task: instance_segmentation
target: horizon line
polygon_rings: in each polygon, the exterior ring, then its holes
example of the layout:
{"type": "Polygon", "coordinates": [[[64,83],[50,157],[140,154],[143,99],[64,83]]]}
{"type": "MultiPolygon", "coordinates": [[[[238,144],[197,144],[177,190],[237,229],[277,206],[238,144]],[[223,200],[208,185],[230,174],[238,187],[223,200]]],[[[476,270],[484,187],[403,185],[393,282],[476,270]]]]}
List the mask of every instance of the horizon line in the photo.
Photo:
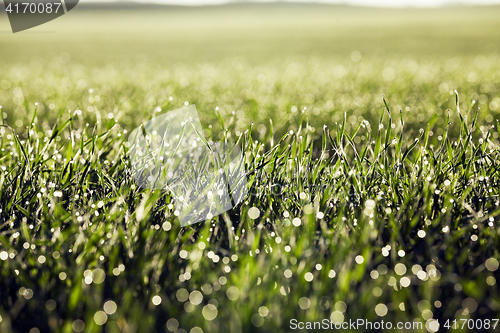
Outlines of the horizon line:
{"type": "Polygon", "coordinates": [[[438,1],[432,0],[420,1],[406,0],[408,1],[394,0],[373,1],[367,0],[80,0],[81,4],[90,3],[94,5],[99,3],[104,4],[126,4],[171,6],[194,7],[245,4],[294,4],[317,5],[334,5],[358,7],[379,8],[435,8],[457,6],[466,6],[470,7],[477,6],[491,6],[500,5],[500,0],[442,0],[438,1]]]}

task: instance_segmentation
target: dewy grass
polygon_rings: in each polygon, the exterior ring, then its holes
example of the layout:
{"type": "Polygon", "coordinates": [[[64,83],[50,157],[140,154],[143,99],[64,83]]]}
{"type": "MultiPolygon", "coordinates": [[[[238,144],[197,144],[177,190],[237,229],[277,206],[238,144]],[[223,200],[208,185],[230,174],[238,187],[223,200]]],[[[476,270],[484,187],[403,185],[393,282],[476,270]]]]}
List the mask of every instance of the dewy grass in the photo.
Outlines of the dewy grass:
{"type": "Polygon", "coordinates": [[[79,111],[62,112],[50,128],[39,128],[40,117],[27,99],[26,106],[33,117],[24,132],[10,127],[10,114],[1,129],[0,212],[0,327],[2,332],[27,331],[36,326],[41,332],[101,332],[104,325],[107,332],[150,332],[154,331],[221,332],[290,331],[290,320],[306,321],[362,319],[374,321],[422,321],[432,331],[432,319],[463,318],[498,318],[499,186],[499,165],[498,128],[477,123],[478,105],[464,111],[456,95],[456,109],[449,111],[440,140],[435,139],[437,115],[427,119],[427,127],[414,135],[406,131],[405,112],[393,111],[384,99],[379,123],[364,120],[348,126],[347,113],[338,124],[317,129],[311,127],[306,114],[279,141],[272,132],[257,142],[254,125],[237,134],[235,122],[224,124],[221,139],[238,141],[245,156],[249,194],[241,204],[211,221],[181,228],[174,212],[173,197],[167,191],[144,189],[135,186],[126,143],[126,132],[121,123],[101,118],[90,127],[79,111]]]}
{"type": "Polygon", "coordinates": [[[500,106],[499,7],[449,7],[434,9],[371,9],[340,6],[250,5],[236,6],[131,10],[76,10],[69,21],[62,19],[51,22],[55,34],[0,35],[0,332],[180,332],[290,332],[292,318],[298,322],[366,320],[373,322],[423,322],[428,327],[411,331],[435,331],[437,318],[443,331],[447,320],[463,325],[462,319],[499,319],[499,125],[500,106]],[[168,191],[141,189],[136,182],[128,141],[131,131],[156,116],[186,105],[197,104],[203,130],[198,136],[214,142],[237,143],[244,156],[248,194],[235,208],[204,223],[182,228],[175,214],[175,198],[168,191]]]}

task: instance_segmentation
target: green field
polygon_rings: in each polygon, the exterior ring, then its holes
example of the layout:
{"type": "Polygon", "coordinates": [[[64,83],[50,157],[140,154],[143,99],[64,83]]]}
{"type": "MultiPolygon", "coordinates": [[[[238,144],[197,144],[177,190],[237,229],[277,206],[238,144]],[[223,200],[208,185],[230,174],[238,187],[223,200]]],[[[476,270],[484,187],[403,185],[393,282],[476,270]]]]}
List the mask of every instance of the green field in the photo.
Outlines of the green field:
{"type": "Polygon", "coordinates": [[[359,51],[364,58],[412,56],[416,58],[428,57],[468,57],[497,53],[500,36],[499,7],[448,7],[437,9],[377,9],[322,5],[285,4],[239,5],[194,8],[184,7],[153,7],[147,6],[105,7],[97,11],[83,3],[77,11],[38,28],[15,35],[11,34],[5,12],[0,17],[0,42],[3,63],[31,61],[34,56],[49,59],[63,52],[69,53],[73,60],[88,65],[105,65],[118,60],[140,60],[146,58],[166,67],[171,67],[176,62],[190,63],[218,62],[222,59],[233,57],[242,57],[253,65],[262,65],[272,61],[281,62],[287,59],[313,56],[323,59],[345,60],[354,51],[359,51]]]}
{"type": "MultiPolygon", "coordinates": [[[[360,319],[397,323],[419,321],[428,326],[407,332],[432,332],[438,318],[442,332],[447,320],[500,318],[499,260],[500,238],[500,150],[499,145],[500,73],[500,7],[448,7],[432,9],[377,9],[340,6],[289,4],[232,5],[211,7],[91,6],[83,4],[68,15],[30,31],[12,34],[5,13],[0,14],[0,309],[0,332],[290,332],[290,320],[339,322],[360,319]],[[127,146],[128,133],[157,114],[180,108],[186,104],[196,104],[207,139],[237,142],[244,152],[250,194],[243,203],[210,221],[182,228],[171,206],[173,195],[166,191],[140,189],[135,183],[127,146]]],[[[481,331],[459,327],[456,332],[481,331]]]]}

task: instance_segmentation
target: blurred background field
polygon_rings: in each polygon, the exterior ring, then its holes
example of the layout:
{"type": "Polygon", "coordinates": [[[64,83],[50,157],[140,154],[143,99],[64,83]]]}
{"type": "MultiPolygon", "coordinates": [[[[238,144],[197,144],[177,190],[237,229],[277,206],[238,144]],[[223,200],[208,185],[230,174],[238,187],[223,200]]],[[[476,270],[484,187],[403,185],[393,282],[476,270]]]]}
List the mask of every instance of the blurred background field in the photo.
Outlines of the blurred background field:
{"type": "Polygon", "coordinates": [[[178,62],[188,64],[210,62],[218,62],[229,57],[241,57],[253,65],[262,65],[272,61],[280,63],[284,60],[304,56],[315,56],[321,59],[341,60],[349,57],[354,50],[360,52],[364,58],[411,56],[417,59],[424,57],[457,57],[496,54],[500,33],[500,6],[423,8],[417,9],[399,8],[368,8],[333,5],[276,3],[260,4],[237,4],[221,6],[187,7],[124,4],[120,5],[105,5],[82,3],[78,10],[63,18],[29,31],[14,35],[9,33],[8,19],[4,12],[0,20],[2,63],[29,61],[36,56],[46,60],[67,51],[73,60],[88,65],[105,65],[124,59],[134,60],[147,58],[166,68],[178,62]]]}
{"type": "MultiPolygon", "coordinates": [[[[500,107],[498,95],[500,78],[500,6],[423,8],[419,9],[367,8],[334,5],[273,3],[267,4],[236,4],[220,6],[190,7],[125,4],[105,5],[82,3],[78,10],[60,19],[26,32],[11,35],[6,14],[0,15],[0,102],[12,124],[27,122],[24,101],[43,103],[41,112],[63,108],[88,110],[90,106],[104,115],[116,111],[116,118],[132,128],[150,115],[155,107],[165,105],[169,110],[180,106],[186,101],[198,104],[206,124],[214,122],[213,112],[217,106],[224,117],[235,111],[239,129],[253,122],[265,124],[273,117],[278,134],[295,125],[303,109],[315,128],[340,120],[345,111],[351,125],[363,119],[378,119],[384,93],[394,109],[405,111],[408,125],[419,128],[430,114],[438,113],[441,125],[449,107],[450,92],[456,89],[462,96],[463,108],[469,110],[472,100],[478,100],[481,111],[480,118],[491,124],[500,107]],[[99,101],[88,96],[90,88],[103,94],[99,101]]],[[[44,116],[48,121],[59,113],[51,111],[44,116]]]]}

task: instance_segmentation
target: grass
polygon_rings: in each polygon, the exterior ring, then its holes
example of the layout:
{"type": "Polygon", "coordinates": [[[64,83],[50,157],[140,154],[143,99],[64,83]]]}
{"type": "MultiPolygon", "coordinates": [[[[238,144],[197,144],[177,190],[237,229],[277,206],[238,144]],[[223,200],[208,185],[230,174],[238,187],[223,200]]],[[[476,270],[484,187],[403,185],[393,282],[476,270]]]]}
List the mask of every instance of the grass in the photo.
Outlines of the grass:
{"type": "MultiPolygon", "coordinates": [[[[242,56],[248,36],[226,50],[208,49],[207,55],[174,63],[175,54],[160,61],[159,52],[142,56],[124,45],[140,36],[123,32],[108,46],[106,36],[89,43],[97,29],[76,35],[77,43],[65,46],[69,32],[41,37],[25,34],[11,43],[2,34],[0,42],[13,47],[2,56],[0,77],[0,332],[290,332],[290,320],[308,321],[321,320],[420,321],[428,327],[410,331],[431,332],[431,319],[439,319],[442,328],[447,320],[500,318],[499,289],[499,167],[500,57],[475,38],[476,48],[467,48],[469,35],[451,33],[453,19],[441,16],[441,10],[421,10],[430,21],[428,30],[442,18],[454,51],[431,46],[405,52],[399,44],[384,38],[379,45],[386,53],[370,54],[353,40],[332,57],[328,45],[313,54],[307,48],[314,26],[300,37],[297,49],[284,47],[285,58],[274,52],[242,56]],[[129,159],[128,133],[154,115],[182,107],[186,102],[197,105],[207,139],[238,142],[245,155],[249,196],[235,208],[207,222],[181,228],[172,208],[173,196],[167,191],[139,189],[129,159]],[[126,55],[113,62],[102,55],[91,56],[90,50],[126,55]],[[38,38],[47,44],[36,53],[27,46],[38,38]],[[236,52],[217,60],[228,49],[236,52]]],[[[473,8],[468,19],[488,25],[489,10],[473,8]]],[[[423,21],[407,22],[394,11],[393,23],[411,31],[423,21]]],[[[495,29],[476,33],[495,46],[495,29]]],[[[212,10],[215,16],[232,7],[183,12],[189,16],[212,10]]],[[[386,37],[395,29],[373,19],[386,37]]],[[[229,34],[213,38],[215,45],[226,44],[229,34]]],[[[77,28],[91,12],[82,11],[77,28]]],[[[466,16],[465,8],[447,9],[466,16]]],[[[134,15],[127,11],[111,20],[134,15]]],[[[274,32],[290,36],[278,26],[274,32]]],[[[359,36],[352,26],[349,36],[359,36]]],[[[229,26],[246,23],[236,19],[229,26]]],[[[271,31],[267,45],[274,44],[271,31]]]]}

